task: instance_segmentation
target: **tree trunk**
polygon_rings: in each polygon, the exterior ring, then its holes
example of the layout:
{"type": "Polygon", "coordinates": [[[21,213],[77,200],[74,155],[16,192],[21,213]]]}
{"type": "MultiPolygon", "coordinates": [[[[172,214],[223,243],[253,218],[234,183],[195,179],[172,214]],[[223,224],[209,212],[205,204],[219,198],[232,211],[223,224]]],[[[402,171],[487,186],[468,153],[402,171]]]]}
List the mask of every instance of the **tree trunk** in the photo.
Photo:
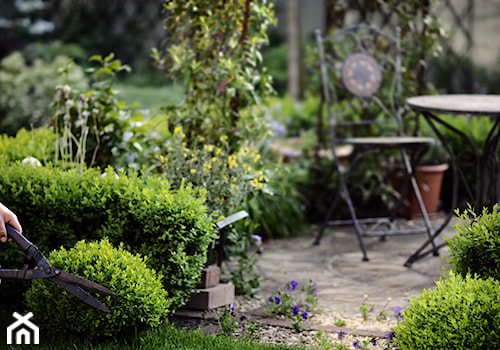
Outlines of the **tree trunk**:
{"type": "Polygon", "coordinates": [[[288,52],[288,93],[292,98],[300,100],[304,98],[304,75],[302,53],[302,45],[300,17],[300,7],[299,0],[287,0],[287,30],[288,52]]]}

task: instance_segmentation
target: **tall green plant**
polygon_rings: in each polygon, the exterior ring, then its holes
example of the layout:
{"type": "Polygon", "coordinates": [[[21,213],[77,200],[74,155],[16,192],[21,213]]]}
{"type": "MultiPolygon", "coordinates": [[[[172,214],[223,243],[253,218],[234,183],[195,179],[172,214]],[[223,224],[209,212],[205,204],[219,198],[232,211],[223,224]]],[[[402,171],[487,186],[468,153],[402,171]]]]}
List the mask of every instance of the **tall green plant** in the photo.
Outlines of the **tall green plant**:
{"type": "MultiPolygon", "coordinates": [[[[259,190],[262,186],[257,167],[260,155],[256,151],[259,144],[268,133],[268,123],[261,102],[273,92],[270,77],[263,66],[260,48],[268,42],[266,29],[274,23],[272,4],[264,0],[192,0],[188,1],[165,1],[166,25],[169,35],[161,51],[154,48],[153,56],[159,67],[165,70],[170,78],[182,85],[184,90],[184,101],[177,105],[168,106],[168,125],[170,134],[182,137],[172,139],[171,147],[165,147],[166,155],[163,168],[167,176],[175,182],[175,176],[197,185],[214,189],[209,199],[210,211],[218,216],[226,216],[236,209],[252,189],[259,190]]],[[[242,263],[239,269],[251,269],[252,264],[242,263]]],[[[242,235],[243,239],[249,240],[248,235],[242,235]]],[[[244,260],[244,252],[239,255],[244,260]]]]}
{"type": "Polygon", "coordinates": [[[199,0],[195,1],[165,1],[164,8],[167,14],[166,27],[170,35],[164,46],[164,52],[153,49],[153,55],[158,65],[166,71],[169,77],[183,85],[185,98],[183,103],[172,108],[176,116],[175,125],[182,124],[188,141],[194,137],[205,136],[207,143],[218,144],[221,136],[227,136],[231,149],[237,151],[244,140],[258,140],[267,132],[266,121],[260,107],[261,100],[272,93],[271,77],[266,74],[266,69],[261,65],[262,57],[259,50],[268,40],[266,31],[269,26],[275,23],[271,4],[264,0],[199,0]]]}
{"type": "MultiPolygon", "coordinates": [[[[97,165],[104,168],[114,162],[113,148],[123,140],[125,130],[129,123],[128,119],[132,116],[132,111],[126,108],[125,103],[118,100],[117,91],[113,89],[113,85],[119,72],[124,71],[130,71],[130,67],[122,64],[120,60],[114,59],[114,53],[104,57],[97,55],[90,57],[89,61],[96,62],[101,66],[86,69],[92,82],[90,88],[82,90],[68,84],[56,86],[57,94],[55,104],[56,111],[50,121],[54,128],[58,137],[56,147],[56,162],[60,162],[64,166],[70,166],[74,163],[84,165],[93,166],[97,165]]],[[[69,75],[74,68],[74,64],[70,62],[60,71],[64,75],[69,75]]]]}

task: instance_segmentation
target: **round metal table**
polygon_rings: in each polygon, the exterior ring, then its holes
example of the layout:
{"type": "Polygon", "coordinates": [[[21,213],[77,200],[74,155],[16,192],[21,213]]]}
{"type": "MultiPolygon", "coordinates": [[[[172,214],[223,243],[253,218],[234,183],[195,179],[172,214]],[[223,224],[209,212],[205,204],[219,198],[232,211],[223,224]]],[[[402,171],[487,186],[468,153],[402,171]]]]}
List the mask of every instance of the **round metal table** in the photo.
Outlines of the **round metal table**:
{"type": "MultiPolygon", "coordinates": [[[[458,189],[459,182],[463,184],[469,197],[471,206],[480,213],[483,207],[489,207],[500,201],[500,163],[498,159],[498,151],[500,135],[500,95],[478,95],[456,94],[454,95],[425,95],[412,97],[407,99],[407,105],[414,110],[419,112],[425,119],[450,156],[453,175],[452,208],[456,207],[457,203],[458,189]],[[464,172],[460,169],[457,156],[449,144],[440,132],[438,126],[442,126],[456,134],[463,140],[468,143],[475,159],[476,171],[476,182],[475,191],[472,191],[470,186],[465,179],[464,172]],[[445,121],[442,116],[446,114],[469,116],[473,118],[489,118],[493,121],[482,149],[474,141],[471,134],[458,129],[449,120],[445,121]]],[[[442,245],[425,253],[421,252],[438,236],[451,219],[452,212],[449,217],[445,222],[423,246],[408,259],[407,264],[408,265],[431,252],[435,254],[442,245]]]]}

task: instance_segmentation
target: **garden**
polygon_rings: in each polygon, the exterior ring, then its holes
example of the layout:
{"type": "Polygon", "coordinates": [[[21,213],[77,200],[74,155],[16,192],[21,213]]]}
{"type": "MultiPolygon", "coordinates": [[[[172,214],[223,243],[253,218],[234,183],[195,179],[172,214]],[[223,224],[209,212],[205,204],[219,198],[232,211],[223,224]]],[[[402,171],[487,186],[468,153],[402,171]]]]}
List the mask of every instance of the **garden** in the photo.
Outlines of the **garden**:
{"type": "MultiPolygon", "coordinates": [[[[327,212],[330,197],[338,188],[328,148],[327,121],[321,90],[316,47],[312,41],[304,43],[305,97],[299,101],[285,93],[287,56],[282,38],[273,30],[277,25],[274,3],[263,0],[199,1],[164,1],[160,22],[161,42],[148,36],[158,3],[146,0],[141,7],[130,1],[121,9],[116,0],[106,4],[37,1],[8,2],[0,7],[10,17],[0,29],[11,45],[0,58],[0,200],[17,214],[27,238],[39,248],[51,265],[111,289],[117,297],[93,295],[111,310],[102,314],[43,278],[26,281],[3,279],[0,285],[0,330],[12,323],[12,312],[33,313],[32,321],[41,328],[40,347],[50,349],[416,349],[498,349],[500,341],[499,205],[478,212],[466,204],[466,193],[459,193],[459,208],[451,208],[451,181],[445,180],[441,195],[442,209],[457,214],[456,234],[448,238],[449,268],[436,282],[435,287],[413,297],[407,306],[388,304],[375,310],[367,297],[360,301],[357,320],[336,319],[330,328],[321,328],[321,290],[315,281],[298,282],[291,271],[286,285],[277,285],[270,295],[262,295],[259,263],[267,242],[311,235],[327,212]],[[222,281],[234,285],[236,302],[201,313],[195,321],[186,322],[176,317],[193,295],[205,267],[222,261],[222,281]],[[223,245],[217,223],[243,210],[249,215],[226,228],[223,245]],[[114,32],[106,38],[98,32],[129,25],[135,34],[126,40],[114,32]],[[384,325],[385,331],[359,332],[359,325],[368,320],[384,325]],[[46,33],[34,22],[36,17],[54,20],[45,23],[46,33]],[[133,11],[143,22],[130,25],[133,11]],[[116,27],[97,22],[98,17],[105,18],[116,27]],[[259,315],[248,313],[258,305],[259,315]],[[147,56],[137,54],[147,46],[147,56]]],[[[436,92],[427,62],[457,58],[444,52],[445,32],[438,20],[409,1],[400,1],[390,9],[383,3],[364,8],[338,1],[328,8],[338,16],[325,25],[330,32],[345,24],[348,13],[357,12],[367,24],[383,18],[382,29],[397,23],[402,29],[405,62],[404,85],[405,96],[436,92]]],[[[356,205],[366,213],[389,208],[394,202],[394,190],[379,164],[369,164],[354,175],[357,184],[356,205]]],[[[22,268],[27,256],[14,242],[0,246],[1,268],[22,268]]],[[[455,128],[471,131],[479,146],[493,123],[489,119],[471,120],[454,118],[455,128]]],[[[462,155],[467,183],[476,184],[466,145],[443,129],[443,136],[462,155]]],[[[428,137],[433,132],[408,110],[408,128],[428,137]]],[[[335,214],[342,219],[349,213],[341,207],[335,214]]]]}

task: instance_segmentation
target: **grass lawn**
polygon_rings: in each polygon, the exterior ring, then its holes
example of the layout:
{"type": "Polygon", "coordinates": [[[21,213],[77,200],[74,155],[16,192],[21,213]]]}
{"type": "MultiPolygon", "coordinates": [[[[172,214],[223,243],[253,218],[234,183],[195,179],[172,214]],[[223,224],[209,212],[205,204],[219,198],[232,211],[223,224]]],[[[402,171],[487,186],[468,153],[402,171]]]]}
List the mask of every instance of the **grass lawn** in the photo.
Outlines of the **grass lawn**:
{"type": "MultiPolygon", "coordinates": [[[[77,340],[70,338],[66,338],[63,330],[59,340],[48,341],[43,337],[43,333],[40,334],[40,345],[36,345],[36,349],[57,350],[75,349],[88,350],[135,349],[147,350],[145,349],[158,350],[166,349],[185,350],[259,350],[306,350],[306,347],[296,347],[281,345],[271,345],[252,342],[244,339],[230,338],[220,335],[208,335],[198,330],[180,330],[171,325],[165,324],[156,329],[137,336],[132,340],[127,341],[122,339],[111,342],[93,343],[83,340],[77,340]]],[[[6,343],[5,339],[2,339],[0,346],[3,349],[6,343]]],[[[23,346],[15,346],[16,349],[23,348],[29,349],[29,345],[23,346]]]]}
{"type": "Polygon", "coordinates": [[[175,85],[155,86],[141,86],[121,83],[117,83],[115,87],[119,92],[119,99],[124,101],[128,104],[131,104],[135,102],[139,103],[138,109],[151,109],[155,107],[163,106],[172,102],[179,102],[182,98],[182,91],[180,87],[175,85]]]}

